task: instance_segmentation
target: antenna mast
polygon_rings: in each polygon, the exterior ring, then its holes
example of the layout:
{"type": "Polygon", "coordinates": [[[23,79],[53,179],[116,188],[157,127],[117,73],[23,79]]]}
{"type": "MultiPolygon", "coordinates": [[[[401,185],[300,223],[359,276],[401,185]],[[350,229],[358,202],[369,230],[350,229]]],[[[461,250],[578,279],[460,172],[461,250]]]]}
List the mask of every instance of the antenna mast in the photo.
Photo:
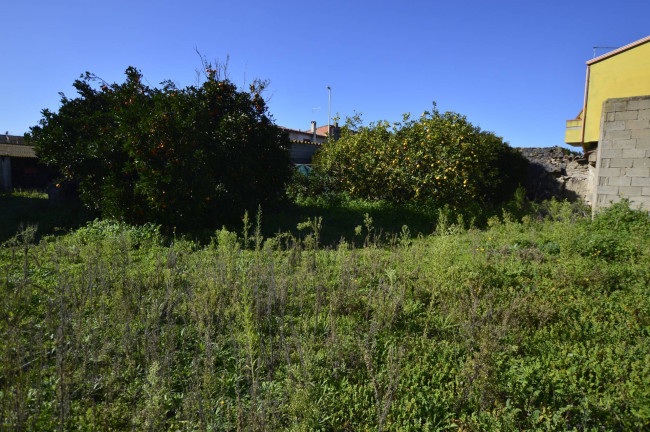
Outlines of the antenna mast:
{"type": "Polygon", "coordinates": [[[331,119],[331,88],[332,87],[328,86],[327,87],[329,94],[329,99],[328,118],[328,136],[330,135],[330,131],[331,125],[330,127],[331,119]]]}
{"type": "Polygon", "coordinates": [[[597,49],[616,49],[620,47],[602,46],[594,46],[593,49],[593,58],[597,57],[596,56],[596,53],[597,49]]]}

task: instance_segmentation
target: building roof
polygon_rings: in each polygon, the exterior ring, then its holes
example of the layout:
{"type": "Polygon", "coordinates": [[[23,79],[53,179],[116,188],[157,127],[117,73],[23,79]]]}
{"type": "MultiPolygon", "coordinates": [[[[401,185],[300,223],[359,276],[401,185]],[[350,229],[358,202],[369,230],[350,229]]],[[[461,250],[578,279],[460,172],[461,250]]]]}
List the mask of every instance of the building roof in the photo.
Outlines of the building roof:
{"type": "Polygon", "coordinates": [[[0,141],[0,157],[8,157],[31,158],[36,158],[33,146],[14,144],[5,144],[0,141]]]}
{"type": "MultiPolygon", "coordinates": [[[[279,126],[279,128],[287,131],[288,132],[292,132],[311,135],[312,134],[311,130],[306,130],[306,131],[289,128],[285,127],[279,126]]],[[[325,132],[321,133],[318,130],[322,128],[317,128],[317,132],[316,134],[317,136],[326,137],[326,133],[325,132]]],[[[327,128],[327,126],[324,127],[327,128]]]]}
{"type": "Polygon", "coordinates": [[[25,144],[24,137],[22,136],[17,136],[6,134],[2,134],[4,135],[0,135],[0,144],[26,145],[25,144]]]}
{"type": "Polygon", "coordinates": [[[321,126],[316,129],[317,134],[322,135],[328,135],[330,126],[321,126]]]}
{"type": "Polygon", "coordinates": [[[644,44],[650,41],[650,35],[644,38],[609,52],[586,62],[587,65],[591,65],[611,57],[623,52],[644,44]]]}
{"type": "MultiPolygon", "coordinates": [[[[326,137],[328,134],[328,128],[331,126],[326,125],[324,126],[323,126],[316,128],[316,134],[321,136],[326,137]]],[[[308,133],[312,133],[311,130],[306,130],[304,131],[301,132],[308,133]]]]}
{"type": "Polygon", "coordinates": [[[6,134],[0,135],[0,157],[8,157],[31,158],[36,158],[34,147],[26,144],[23,136],[17,136],[6,134]]]}

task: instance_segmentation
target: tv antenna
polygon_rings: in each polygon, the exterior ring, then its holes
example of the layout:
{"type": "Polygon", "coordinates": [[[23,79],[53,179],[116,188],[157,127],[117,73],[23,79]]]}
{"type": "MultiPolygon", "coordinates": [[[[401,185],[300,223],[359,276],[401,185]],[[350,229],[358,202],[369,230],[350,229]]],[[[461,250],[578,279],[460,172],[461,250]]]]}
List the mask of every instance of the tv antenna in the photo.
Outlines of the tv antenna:
{"type": "Polygon", "coordinates": [[[593,49],[593,58],[597,57],[596,56],[596,51],[600,49],[617,49],[620,47],[602,46],[594,46],[593,49]]]}

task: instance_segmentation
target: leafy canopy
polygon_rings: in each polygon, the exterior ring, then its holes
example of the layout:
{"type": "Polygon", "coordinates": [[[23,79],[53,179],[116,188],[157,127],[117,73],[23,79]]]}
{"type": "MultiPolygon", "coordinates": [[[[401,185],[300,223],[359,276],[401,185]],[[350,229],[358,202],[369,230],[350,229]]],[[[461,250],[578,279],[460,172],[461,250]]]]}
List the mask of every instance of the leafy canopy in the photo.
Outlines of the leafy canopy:
{"type": "Polygon", "coordinates": [[[229,79],[220,77],[220,70],[204,62],[206,80],[200,84],[179,89],[170,81],[161,83],[163,88],[153,88],[143,83],[141,72],[131,66],[127,70],[125,83],[108,84],[88,72],[73,84],[79,95],[71,100],[61,93],[61,106],[57,112],[43,110],[39,125],[31,128],[31,136],[38,155],[45,162],[58,168],[67,179],[78,179],[81,199],[88,207],[98,210],[105,216],[136,223],[152,221],[181,229],[214,226],[231,221],[246,209],[253,209],[278,197],[291,172],[288,154],[289,139],[272,121],[260,93],[266,84],[257,80],[250,87],[250,92],[240,91],[229,79]]]}
{"type": "Polygon", "coordinates": [[[440,113],[434,105],[432,110],[415,119],[408,114],[404,115],[402,123],[391,124],[386,121],[381,121],[362,127],[360,116],[349,118],[339,140],[330,142],[317,154],[315,162],[317,173],[329,180],[329,187],[335,190],[348,192],[351,196],[361,198],[383,198],[395,202],[430,202],[440,205],[463,206],[474,203],[491,204],[510,198],[518,184],[523,183],[525,171],[525,161],[518,153],[492,132],[483,131],[469,122],[465,116],[451,112],[440,113]]]}

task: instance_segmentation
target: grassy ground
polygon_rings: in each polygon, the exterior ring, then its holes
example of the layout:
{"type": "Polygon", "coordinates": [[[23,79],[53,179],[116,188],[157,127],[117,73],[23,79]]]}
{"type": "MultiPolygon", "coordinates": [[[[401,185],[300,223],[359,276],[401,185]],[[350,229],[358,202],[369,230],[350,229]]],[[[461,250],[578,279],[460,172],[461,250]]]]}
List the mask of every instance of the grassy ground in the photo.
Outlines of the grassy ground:
{"type": "Polygon", "coordinates": [[[47,194],[35,191],[14,191],[13,193],[0,193],[0,243],[15,235],[21,227],[29,225],[37,225],[37,237],[48,234],[60,234],[80,226],[92,218],[90,213],[82,208],[78,203],[69,203],[58,205],[49,205],[47,194]]]}
{"type": "Polygon", "coordinates": [[[137,228],[101,221],[66,235],[33,243],[29,231],[0,247],[0,428],[18,430],[350,430],[647,430],[650,426],[650,225],[648,216],[618,205],[592,221],[565,204],[551,203],[546,218],[524,217],[522,221],[493,218],[485,231],[439,221],[435,234],[413,240],[409,233],[390,238],[375,236],[374,225],[361,223],[362,248],[344,242],[332,249],[322,249],[319,240],[328,222],[306,224],[300,240],[288,234],[262,239],[262,226],[239,234],[221,230],[206,247],[179,238],[167,244],[151,225],[137,228]]]}
{"type": "MultiPolygon", "coordinates": [[[[371,217],[378,233],[400,233],[403,225],[408,225],[413,236],[430,234],[434,231],[437,214],[431,210],[405,205],[399,206],[383,201],[373,202],[362,200],[347,200],[343,198],[331,200],[305,200],[299,203],[287,203],[283,206],[263,214],[264,220],[263,231],[266,236],[272,236],[279,232],[289,232],[299,236],[298,224],[319,217],[324,221],[320,241],[328,245],[336,245],[342,237],[352,241],[363,241],[363,237],[355,234],[355,228],[363,225],[367,214],[371,217]]],[[[22,226],[37,225],[37,238],[50,234],[62,234],[77,228],[92,220],[95,216],[78,203],[68,203],[57,205],[49,205],[46,193],[31,191],[18,191],[0,195],[0,242],[5,241],[16,234],[22,226]]],[[[213,231],[204,230],[197,233],[188,233],[186,237],[209,242],[209,237],[213,235],[213,231]]]]}
{"type": "Polygon", "coordinates": [[[435,229],[435,224],[437,217],[437,212],[427,208],[419,208],[413,205],[397,205],[384,201],[351,200],[341,197],[337,199],[324,200],[316,199],[311,199],[289,204],[285,207],[263,215],[264,219],[263,229],[265,235],[272,236],[279,232],[290,232],[295,235],[299,234],[298,225],[309,219],[322,218],[322,228],[319,234],[321,242],[326,245],[333,246],[337,245],[342,238],[352,242],[363,242],[363,237],[354,231],[360,227],[365,227],[367,216],[371,218],[377,234],[399,234],[404,224],[408,226],[413,236],[431,234],[435,229]]]}
{"type": "MultiPolygon", "coordinates": [[[[302,235],[297,226],[308,220],[318,218],[322,219],[322,229],[320,233],[320,243],[334,248],[343,238],[352,243],[363,244],[366,238],[356,232],[366,225],[369,217],[372,222],[375,235],[394,236],[400,234],[404,225],[408,226],[411,238],[433,234],[441,214],[439,210],[428,207],[409,204],[396,205],[386,201],[372,201],[346,198],[342,195],[323,199],[304,199],[297,202],[287,202],[269,211],[263,210],[263,234],[268,238],[280,233],[290,233],[296,236],[302,235]]],[[[45,193],[34,191],[16,191],[11,193],[0,194],[0,242],[5,241],[16,234],[21,228],[30,225],[37,225],[37,239],[50,234],[59,235],[81,227],[98,216],[76,202],[51,205],[45,193]]],[[[215,230],[203,230],[183,234],[186,238],[208,244],[215,230]]],[[[457,216],[452,212],[442,212],[443,216],[456,222],[457,216]]],[[[238,231],[242,230],[242,225],[232,228],[238,231]]],[[[466,219],[465,224],[469,226],[473,222],[466,219]]],[[[253,220],[257,215],[249,215],[253,220]]]]}

